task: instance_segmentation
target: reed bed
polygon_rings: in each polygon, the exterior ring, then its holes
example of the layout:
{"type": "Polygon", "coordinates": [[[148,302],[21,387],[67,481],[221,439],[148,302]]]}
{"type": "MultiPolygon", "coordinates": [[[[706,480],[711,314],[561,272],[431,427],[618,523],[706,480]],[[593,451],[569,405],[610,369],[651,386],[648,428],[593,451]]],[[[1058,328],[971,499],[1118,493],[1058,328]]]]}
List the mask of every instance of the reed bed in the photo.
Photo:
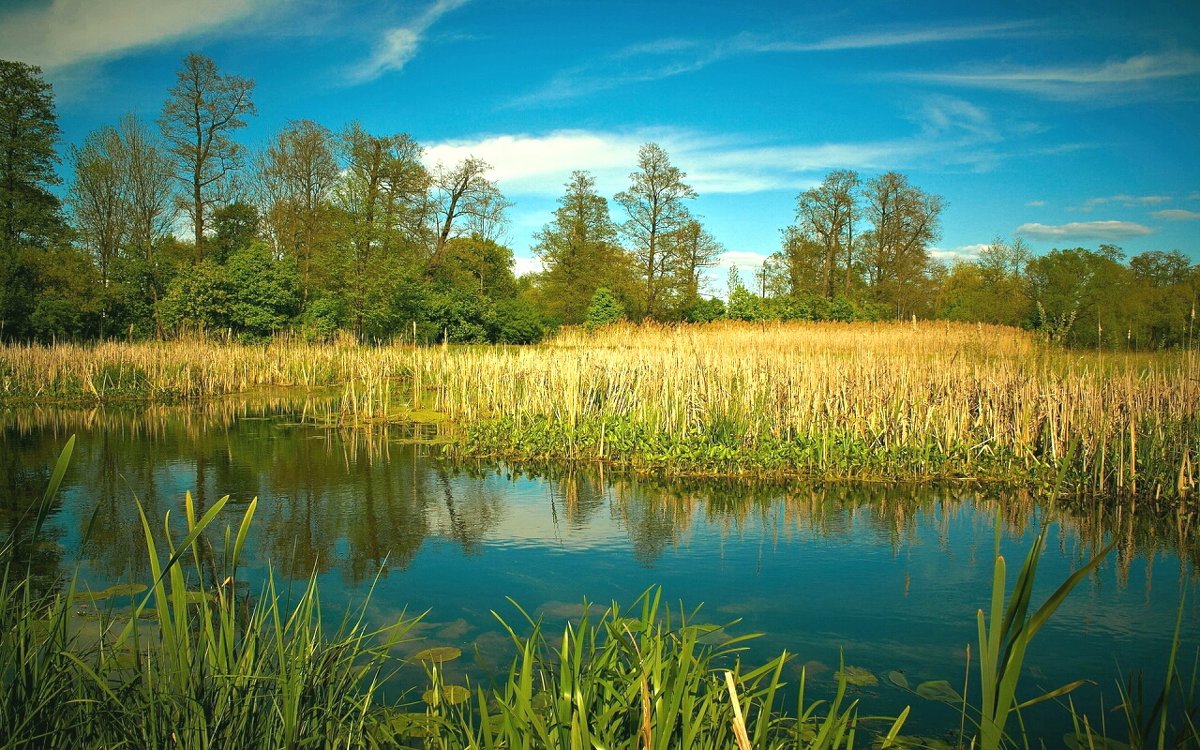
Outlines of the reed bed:
{"type": "Polygon", "coordinates": [[[961,478],[1047,486],[1063,473],[1068,489],[1133,499],[1135,509],[1196,511],[1200,378],[1193,351],[1146,354],[1065,351],[1040,341],[1031,333],[1005,327],[944,323],[722,323],[700,326],[616,325],[593,332],[568,328],[542,345],[531,347],[318,346],[282,341],[259,347],[192,341],[129,345],[11,347],[0,352],[0,401],[113,400],[126,396],[162,400],[199,399],[275,386],[335,387],[341,390],[325,424],[359,426],[399,421],[453,424],[458,454],[526,460],[593,460],[644,471],[685,475],[906,479],[961,478]]]}

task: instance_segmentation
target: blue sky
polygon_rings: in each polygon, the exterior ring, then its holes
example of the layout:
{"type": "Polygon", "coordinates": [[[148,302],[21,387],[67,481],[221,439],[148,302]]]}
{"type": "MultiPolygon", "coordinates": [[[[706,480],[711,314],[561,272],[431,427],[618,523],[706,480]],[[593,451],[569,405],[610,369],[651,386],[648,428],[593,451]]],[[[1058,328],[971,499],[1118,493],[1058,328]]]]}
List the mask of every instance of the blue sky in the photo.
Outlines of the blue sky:
{"type": "Polygon", "coordinates": [[[494,164],[493,176],[514,204],[507,240],[526,269],[533,233],[547,222],[571,170],[590,169],[607,197],[626,187],[641,142],[661,143],[701,195],[691,206],[728,251],[725,261],[748,269],[779,247],[779,230],[793,221],[795,196],[833,169],[854,168],[867,177],[893,168],[947,201],[937,256],[970,256],[995,237],[1022,237],[1036,250],[1111,242],[1129,252],[1180,249],[1200,263],[1200,2],[848,2],[551,2],[547,0],[453,0],[377,2],[294,0],[11,0],[0,7],[0,57],[40,65],[55,89],[65,142],[74,142],[129,111],[156,119],[183,55],[196,50],[214,57],[222,71],[253,78],[259,114],[238,137],[253,148],[292,119],[310,118],[336,130],[355,118],[376,134],[408,132],[426,147],[430,163],[475,154],[494,164]]]}

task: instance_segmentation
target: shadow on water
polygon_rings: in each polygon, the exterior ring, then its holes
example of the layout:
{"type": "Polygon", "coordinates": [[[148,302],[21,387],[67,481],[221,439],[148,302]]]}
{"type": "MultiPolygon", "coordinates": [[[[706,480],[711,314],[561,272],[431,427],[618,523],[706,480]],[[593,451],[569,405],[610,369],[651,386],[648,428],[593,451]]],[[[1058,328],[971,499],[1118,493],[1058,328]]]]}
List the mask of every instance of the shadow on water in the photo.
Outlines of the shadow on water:
{"type": "MultiPolygon", "coordinates": [[[[1001,525],[1001,552],[1017,561],[1043,524],[1052,530],[1036,596],[1043,597],[1112,537],[1118,550],[1058,613],[1031,653],[1028,679],[1047,688],[1084,676],[1110,689],[1120,670],[1159,669],[1165,659],[1181,594],[1186,592],[1188,633],[1200,632],[1196,572],[1200,556],[1193,525],[1068,502],[1040,505],[1028,494],[961,486],[660,480],[564,466],[532,470],[507,465],[454,462],[442,456],[437,426],[356,432],[328,428],[329,400],[266,395],[253,401],[219,400],[190,408],[0,410],[0,533],[22,540],[18,553],[44,591],[78,568],[82,585],[98,590],[114,582],[145,580],[149,575],[134,497],[151,517],[181,523],[184,493],[191,492],[199,510],[230,494],[229,525],[253,496],[261,500],[244,559],[252,591],[269,569],[296,582],[317,574],[326,608],[346,608],[373,588],[370,617],[382,624],[403,613],[428,612],[418,630],[427,640],[401,647],[407,653],[431,644],[460,646],[466,655],[449,669],[454,677],[507,667],[512,645],[492,614],[516,615],[506,596],[546,619],[550,633],[583,612],[582,601],[631,603],[647,586],[662,585],[666,597],[702,609],[713,622],[741,621],[736,630],[764,632],[746,657],[756,663],[787,649],[796,655],[789,676],[804,666],[812,683],[831,685],[840,658],[880,675],[897,668],[911,678],[962,680],[966,644],[975,640],[974,614],[988,596],[996,524],[1001,525]],[[58,451],[71,433],[78,436],[71,467],[41,539],[30,536],[30,505],[40,498],[58,451]]],[[[871,710],[897,710],[913,699],[883,683],[857,688],[871,710]]],[[[219,560],[223,536],[210,533],[203,554],[219,560]]],[[[939,707],[925,708],[931,726],[955,721],[939,707]]]]}

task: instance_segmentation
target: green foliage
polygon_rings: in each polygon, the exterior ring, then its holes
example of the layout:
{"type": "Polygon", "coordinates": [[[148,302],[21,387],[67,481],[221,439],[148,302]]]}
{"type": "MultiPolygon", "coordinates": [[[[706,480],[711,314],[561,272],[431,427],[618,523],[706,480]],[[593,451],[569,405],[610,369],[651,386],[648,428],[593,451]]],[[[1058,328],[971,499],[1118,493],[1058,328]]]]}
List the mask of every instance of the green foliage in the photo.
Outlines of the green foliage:
{"type": "Polygon", "coordinates": [[[585,314],[585,324],[590,329],[618,322],[625,318],[625,310],[618,299],[606,288],[600,288],[594,294],[585,314]]]}
{"type": "Polygon", "coordinates": [[[494,315],[490,339],[495,343],[516,344],[532,344],[541,341],[546,332],[546,327],[535,307],[521,297],[497,302],[494,307],[494,315]]]}
{"type": "Polygon", "coordinates": [[[727,319],[755,322],[768,319],[768,312],[763,299],[750,292],[743,286],[738,285],[730,294],[726,312],[727,319]]]}
{"type": "Polygon", "coordinates": [[[323,297],[311,301],[304,311],[302,318],[301,331],[306,341],[315,342],[329,342],[336,336],[343,313],[341,307],[335,299],[328,297],[323,297]]]}
{"type": "Polygon", "coordinates": [[[240,337],[253,340],[263,339],[287,327],[298,312],[299,300],[299,280],[297,272],[290,261],[273,259],[265,245],[255,242],[233,253],[224,269],[224,277],[229,303],[229,324],[240,337]]]}
{"type": "Polygon", "coordinates": [[[726,317],[726,308],[723,300],[715,298],[701,298],[683,311],[683,318],[686,322],[697,323],[706,323],[726,317]]]}
{"type": "Polygon", "coordinates": [[[0,155],[0,205],[0,254],[11,254],[20,246],[46,247],[54,239],[61,236],[65,227],[60,212],[60,201],[49,187],[60,183],[54,167],[59,161],[55,148],[59,133],[51,86],[41,78],[41,68],[16,61],[0,60],[0,155]]]}

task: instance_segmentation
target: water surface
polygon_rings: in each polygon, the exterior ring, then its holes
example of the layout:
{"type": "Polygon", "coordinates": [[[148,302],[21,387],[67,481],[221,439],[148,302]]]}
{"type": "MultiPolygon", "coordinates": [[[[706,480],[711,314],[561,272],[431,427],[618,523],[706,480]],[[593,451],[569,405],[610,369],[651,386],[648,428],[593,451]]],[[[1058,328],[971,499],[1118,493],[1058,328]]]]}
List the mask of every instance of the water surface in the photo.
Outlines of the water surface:
{"type": "MultiPolygon", "coordinates": [[[[1023,697],[1083,677],[1097,683],[1080,691],[1076,703],[1095,707],[1102,688],[1111,707],[1121,671],[1144,669],[1150,681],[1161,677],[1182,596],[1187,663],[1200,641],[1195,541],[1190,529],[1038,507],[1025,498],[958,487],[796,483],[770,486],[709,482],[672,482],[561,468],[534,476],[501,464],[455,464],[441,457],[436,435],[423,428],[359,434],[306,424],[312,405],[265,398],[252,404],[221,402],[191,409],[10,411],[0,413],[0,522],[9,532],[41,495],[55,458],[69,434],[78,435],[72,464],[43,540],[26,546],[44,586],[58,585],[78,566],[82,585],[96,589],[149,576],[134,498],[152,519],[181,515],[185,491],[203,508],[227,493],[237,502],[224,512],[226,524],[237,524],[245,500],[260,498],[246,557],[253,591],[269,570],[295,588],[316,572],[326,610],[337,614],[362,602],[372,587],[368,618],[381,625],[400,616],[426,613],[418,630],[424,640],[405,649],[451,644],[464,650],[450,677],[482,680],[512,659],[512,648],[493,612],[516,624],[521,617],[507,597],[544,618],[551,633],[582,613],[584,601],[631,603],[650,586],[661,586],[666,601],[702,608],[702,620],[721,624],[741,619],[732,632],[762,632],[745,658],[757,664],[785,649],[796,656],[786,672],[791,680],[806,666],[812,692],[831,697],[839,658],[880,675],[880,685],[855,691],[869,714],[915,706],[909,728],[933,732],[957,723],[956,713],[883,683],[884,672],[903,669],[912,685],[931,678],[962,685],[968,646],[976,640],[975,612],[988,601],[996,536],[1014,571],[1042,523],[1049,526],[1036,601],[1042,600],[1111,536],[1121,539],[1118,550],[1070,597],[1036,642],[1028,660],[1023,697]]],[[[1029,717],[1038,732],[1054,736],[1069,727],[1064,712],[1052,706],[1029,717]]]]}

